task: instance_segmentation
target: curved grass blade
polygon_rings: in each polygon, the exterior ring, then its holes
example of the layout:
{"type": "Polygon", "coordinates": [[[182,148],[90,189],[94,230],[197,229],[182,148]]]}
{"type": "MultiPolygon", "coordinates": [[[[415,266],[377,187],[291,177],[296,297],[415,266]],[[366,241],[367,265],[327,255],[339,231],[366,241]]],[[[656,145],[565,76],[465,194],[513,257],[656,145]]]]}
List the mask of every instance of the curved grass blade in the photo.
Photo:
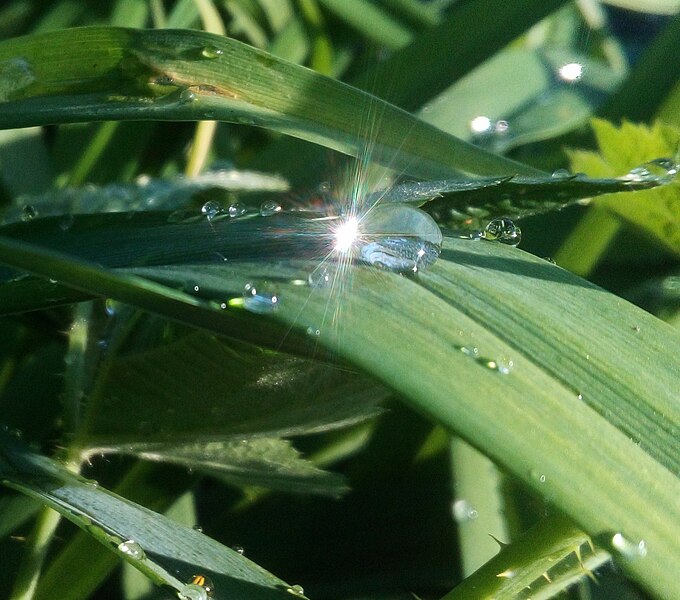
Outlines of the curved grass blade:
{"type": "MultiPolygon", "coordinates": [[[[392,202],[422,205],[438,222],[454,228],[481,225],[496,217],[507,216],[511,218],[520,218],[561,209],[585,199],[608,194],[652,189],[672,182],[672,175],[661,176],[653,175],[638,180],[623,178],[599,179],[566,174],[540,178],[513,177],[484,178],[465,180],[429,181],[405,183],[384,191],[375,192],[366,199],[369,206],[377,202],[392,202]]],[[[670,170],[679,168],[675,165],[670,170]]]]}
{"type": "Polygon", "coordinates": [[[357,156],[366,145],[362,135],[367,110],[380,112],[383,126],[374,141],[373,159],[422,178],[451,176],[459,170],[480,174],[538,174],[535,169],[484,151],[448,135],[397,108],[359,90],[236,41],[211,34],[186,30],[137,30],[117,28],[81,28],[18,38],[0,43],[0,100],[4,100],[0,114],[0,128],[94,120],[222,120],[266,127],[357,156]]]}
{"type": "MultiPolygon", "coordinates": [[[[274,320],[303,330],[312,322],[321,326],[316,340],[395,390],[415,408],[460,434],[557,506],[614,553],[619,563],[647,588],[670,598],[679,593],[677,580],[672,574],[680,537],[677,498],[680,492],[676,438],[680,416],[673,394],[680,346],[677,332],[646,313],[548,263],[500,245],[448,240],[441,260],[417,281],[369,268],[354,267],[346,275],[345,292],[340,296],[342,317],[335,325],[326,321],[332,290],[311,293],[307,287],[281,282],[281,301],[271,320],[259,314],[261,342],[270,339],[274,320]]],[[[72,270],[68,258],[5,238],[0,241],[0,260],[44,275],[56,269],[65,283],[96,293],[104,283],[105,293],[152,307],[170,317],[206,327],[205,306],[197,301],[183,303],[169,288],[93,268],[72,270]]],[[[208,289],[222,291],[223,297],[239,296],[243,281],[257,271],[258,262],[227,266],[217,265],[137,268],[135,272],[178,286],[197,280],[208,289]]],[[[279,273],[280,265],[259,265],[261,273],[279,273]]],[[[223,312],[213,309],[215,330],[219,329],[223,312]]]]}
{"type": "Polygon", "coordinates": [[[198,572],[211,578],[215,585],[214,598],[242,597],[262,599],[289,598],[288,585],[235,551],[223,546],[194,529],[177,524],[160,515],[115,495],[99,486],[75,476],[57,463],[43,456],[36,454],[3,432],[0,436],[0,476],[4,484],[50,506],[142,572],[158,585],[165,586],[179,593],[187,593],[186,586],[198,572]]]}

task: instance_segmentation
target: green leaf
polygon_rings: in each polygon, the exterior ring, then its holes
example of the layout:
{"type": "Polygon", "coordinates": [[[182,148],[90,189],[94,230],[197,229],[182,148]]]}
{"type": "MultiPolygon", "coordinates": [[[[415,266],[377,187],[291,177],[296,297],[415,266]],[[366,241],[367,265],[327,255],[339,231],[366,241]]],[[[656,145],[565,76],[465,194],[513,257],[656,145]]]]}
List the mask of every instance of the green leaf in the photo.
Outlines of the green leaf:
{"type": "Polygon", "coordinates": [[[356,156],[366,147],[362,132],[367,108],[381,112],[384,126],[372,141],[373,159],[421,177],[449,176],[458,169],[481,174],[536,174],[536,169],[491,154],[448,135],[402,111],[356,89],[230,39],[195,31],[82,28],[24,37],[0,42],[0,99],[5,100],[0,113],[0,128],[63,122],[130,119],[161,120],[223,120],[275,129],[356,156]],[[60,47],[60,53],[50,52],[53,47],[60,47]]]}
{"type": "Polygon", "coordinates": [[[192,528],[179,525],[158,514],[128,501],[92,483],[87,483],[48,458],[30,452],[27,448],[3,434],[0,443],[0,475],[5,484],[43,502],[86,531],[110,550],[144,573],[156,583],[181,592],[194,575],[203,574],[211,578],[215,585],[214,598],[243,597],[274,598],[289,598],[288,585],[238,553],[225,547],[192,528]]]}
{"type": "Polygon", "coordinates": [[[95,454],[101,450],[120,450],[140,444],[170,443],[167,449],[194,441],[231,440],[266,435],[291,435],[318,432],[353,423],[376,414],[378,402],[386,397],[386,391],[366,377],[335,367],[225,341],[201,332],[196,332],[150,349],[115,356],[105,361],[82,423],[76,444],[95,454]]]}
{"type": "MultiPolygon", "coordinates": [[[[651,127],[625,122],[619,127],[603,120],[594,120],[593,125],[600,152],[569,151],[572,168],[596,177],[610,177],[626,173],[639,164],[641,168],[653,172],[669,167],[647,162],[666,156],[676,157],[680,141],[680,130],[658,122],[651,127]]],[[[676,179],[672,184],[626,197],[617,195],[597,200],[597,208],[604,208],[639,229],[676,254],[680,253],[680,185],[676,179]]],[[[677,165],[672,168],[677,175],[677,165]]]]}
{"type": "Polygon", "coordinates": [[[320,469],[302,458],[295,448],[287,440],[260,437],[252,438],[244,436],[241,440],[166,444],[138,443],[115,449],[119,453],[132,455],[147,460],[172,464],[201,472],[238,486],[255,486],[287,492],[324,494],[338,497],[350,490],[343,477],[320,469]]]}
{"type": "MultiPolygon", "coordinates": [[[[314,340],[376,377],[418,410],[461,435],[570,516],[574,521],[612,550],[624,569],[651,590],[670,597],[679,592],[673,568],[680,538],[678,508],[680,456],[675,439],[680,422],[680,412],[673,396],[680,352],[679,333],[643,311],[546,262],[498,244],[448,239],[439,262],[415,280],[367,267],[351,267],[341,272],[342,287],[314,290],[294,284],[310,265],[298,266],[298,276],[279,281],[279,308],[268,318],[258,314],[260,340],[269,341],[279,322],[300,331],[314,323],[321,333],[314,340]],[[342,320],[333,321],[334,311],[341,310],[342,320]]],[[[240,297],[244,280],[281,274],[281,264],[250,263],[137,268],[135,278],[76,264],[60,255],[3,238],[0,244],[0,261],[44,275],[57,271],[61,281],[78,288],[151,307],[172,318],[220,330],[227,314],[240,313],[237,307],[221,311],[161,286],[142,284],[141,274],[180,287],[191,281],[225,298],[240,297]]]]}

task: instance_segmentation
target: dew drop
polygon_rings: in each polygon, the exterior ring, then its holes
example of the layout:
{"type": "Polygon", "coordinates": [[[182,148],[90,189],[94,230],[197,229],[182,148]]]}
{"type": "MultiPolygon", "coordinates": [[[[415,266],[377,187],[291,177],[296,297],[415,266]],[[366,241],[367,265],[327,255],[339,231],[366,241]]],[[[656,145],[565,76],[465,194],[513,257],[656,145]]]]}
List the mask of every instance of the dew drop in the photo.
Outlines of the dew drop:
{"type": "Polygon", "coordinates": [[[203,527],[197,524],[193,526],[192,529],[200,533],[203,533],[203,527]]]}
{"type": "Polygon", "coordinates": [[[612,536],[611,543],[612,547],[623,556],[631,560],[639,558],[643,558],[648,554],[648,549],[645,541],[641,540],[637,542],[628,539],[621,533],[616,533],[612,536]]]}
{"type": "Polygon", "coordinates": [[[179,102],[183,104],[193,103],[197,99],[195,92],[188,88],[181,91],[179,98],[179,102]]]}
{"type": "Polygon", "coordinates": [[[258,314],[267,314],[276,310],[280,304],[280,299],[275,289],[266,282],[260,283],[247,282],[244,287],[243,297],[244,303],[244,308],[249,311],[258,314]]]}
{"type": "Polygon", "coordinates": [[[145,558],[145,554],[142,548],[138,543],[133,540],[129,540],[119,543],[117,549],[124,554],[136,560],[141,560],[145,558]]]}
{"type": "Polygon", "coordinates": [[[552,172],[551,177],[554,179],[566,179],[571,177],[571,173],[566,169],[560,168],[562,169],[556,169],[556,170],[552,172]]]}
{"type": "Polygon", "coordinates": [[[326,194],[330,192],[332,188],[331,183],[327,181],[323,181],[325,182],[321,182],[318,186],[318,191],[322,194],[326,194]]]}
{"type": "Polygon", "coordinates": [[[24,58],[16,57],[6,60],[0,61],[0,102],[4,102],[11,99],[15,93],[28,86],[36,80],[35,76],[29,62],[24,58]]]}
{"type": "Polygon", "coordinates": [[[320,336],[321,330],[312,326],[309,326],[306,331],[307,335],[311,336],[312,337],[316,337],[320,336]]]}
{"type": "Polygon", "coordinates": [[[482,237],[487,240],[494,241],[513,246],[517,246],[521,241],[521,229],[510,219],[506,217],[491,220],[483,230],[482,237]]]}
{"type": "Polygon", "coordinates": [[[658,158],[643,164],[630,170],[623,178],[628,181],[641,182],[670,180],[679,172],[680,166],[677,162],[669,158],[658,158]]]}
{"type": "Polygon", "coordinates": [[[217,216],[222,210],[221,206],[218,202],[214,201],[208,201],[201,207],[201,211],[204,216],[209,220],[211,220],[217,216]]]}
{"type": "Polygon", "coordinates": [[[581,79],[583,75],[584,68],[583,64],[576,62],[573,62],[562,65],[558,70],[558,74],[560,78],[564,81],[568,83],[573,83],[581,79]]]}
{"type": "Polygon", "coordinates": [[[260,215],[264,217],[271,216],[280,212],[281,212],[282,208],[280,204],[275,201],[266,201],[261,204],[260,209],[260,215]]]}
{"type": "Polygon", "coordinates": [[[328,287],[331,281],[331,276],[327,268],[323,267],[319,267],[310,273],[308,277],[308,283],[310,287],[315,288],[321,288],[328,287]]]}
{"type": "Polygon", "coordinates": [[[481,115],[474,118],[470,121],[470,129],[473,133],[478,134],[486,133],[490,130],[492,126],[492,122],[490,118],[486,116],[481,115]]]}
{"type": "Polygon", "coordinates": [[[30,221],[34,219],[38,216],[38,211],[36,207],[32,205],[28,204],[22,207],[21,217],[22,221],[26,222],[30,221]]]}
{"type": "Polygon", "coordinates": [[[289,587],[288,587],[286,591],[291,594],[301,597],[304,597],[304,588],[300,585],[296,584],[289,587]]]}
{"type": "Polygon", "coordinates": [[[478,518],[478,511],[466,500],[460,499],[453,502],[452,509],[454,519],[459,523],[469,522],[478,518]]]}
{"type": "Polygon", "coordinates": [[[230,218],[237,218],[247,213],[247,207],[243,204],[239,202],[235,202],[230,205],[228,209],[228,213],[230,218]]]}
{"type": "Polygon", "coordinates": [[[58,224],[60,229],[63,231],[68,231],[72,226],[74,222],[74,215],[68,214],[61,217],[58,224]]]}
{"type": "Polygon", "coordinates": [[[538,482],[542,484],[546,482],[546,478],[545,474],[544,474],[539,471],[535,469],[532,469],[529,474],[531,478],[538,482]]]}
{"type": "Polygon", "coordinates": [[[191,583],[185,585],[180,589],[178,593],[178,597],[182,600],[208,600],[209,596],[205,589],[198,585],[191,583]]]}
{"type": "Polygon", "coordinates": [[[234,545],[233,547],[232,545],[232,550],[241,555],[244,555],[245,550],[244,549],[242,546],[238,545],[234,545]]]}
{"type": "Polygon", "coordinates": [[[206,46],[201,50],[201,54],[204,58],[209,59],[214,59],[218,58],[224,54],[223,50],[220,49],[215,46],[209,45],[211,46],[206,46]]]}
{"type": "Polygon", "coordinates": [[[116,303],[114,300],[110,299],[106,299],[104,303],[104,307],[106,314],[110,317],[111,317],[115,316],[116,312],[116,303]]]}
{"type": "Polygon", "coordinates": [[[189,585],[193,585],[198,587],[202,589],[208,597],[212,596],[214,594],[215,588],[214,584],[211,579],[207,576],[203,574],[197,574],[192,576],[191,580],[189,581],[189,585]]]}

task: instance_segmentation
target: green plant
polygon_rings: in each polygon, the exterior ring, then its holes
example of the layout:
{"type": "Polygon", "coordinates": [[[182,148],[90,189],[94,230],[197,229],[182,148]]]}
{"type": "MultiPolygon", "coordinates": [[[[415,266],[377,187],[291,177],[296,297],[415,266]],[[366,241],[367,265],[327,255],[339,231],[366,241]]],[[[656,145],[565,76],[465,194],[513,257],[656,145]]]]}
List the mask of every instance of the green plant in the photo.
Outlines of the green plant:
{"type": "Polygon", "coordinates": [[[677,597],[680,408],[676,396],[680,335],[659,317],[677,321],[678,187],[676,74],[665,67],[663,50],[680,36],[680,20],[673,18],[631,72],[604,29],[602,45],[576,61],[572,51],[534,51],[531,43],[577,39],[590,14],[562,1],[494,2],[322,1],[118,2],[109,11],[62,0],[50,8],[17,1],[6,8],[10,38],[0,43],[0,160],[5,208],[0,237],[2,335],[0,473],[10,492],[0,498],[0,530],[13,561],[4,574],[11,598],[90,598],[123,559],[146,577],[122,570],[121,592],[127,597],[180,594],[186,597],[304,597],[303,588],[282,581],[292,576],[320,596],[421,592],[455,598],[552,597],[614,558],[615,564],[656,598],[677,597]],[[288,188],[326,180],[319,145],[353,156],[345,175],[319,186],[307,200],[295,201],[288,188]],[[383,78],[361,64],[360,39],[387,46],[383,78]],[[652,127],[594,121],[594,142],[585,127],[593,115],[658,120],[652,127]],[[551,253],[561,267],[516,248],[521,232],[510,218],[528,218],[524,240],[536,254],[551,253]],[[582,65],[584,85],[554,82],[564,65],[582,65]],[[245,167],[205,172],[205,164],[226,156],[245,167]],[[511,541],[495,558],[488,533],[511,541]],[[352,81],[350,86],[281,58],[305,62],[321,72],[352,81]],[[509,63],[525,74],[519,87],[506,75],[509,63]],[[557,214],[552,211],[605,194],[615,194],[557,214]],[[368,524],[376,514],[375,529],[361,536],[348,530],[368,524]],[[83,531],[59,530],[59,514],[83,531]],[[31,531],[20,552],[11,537],[31,531]],[[380,564],[358,565],[356,558],[381,556],[380,564]],[[221,35],[228,16],[228,30],[250,45],[221,35]],[[564,146],[576,177],[564,171],[564,146]],[[251,561],[227,543],[242,542],[251,561]],[[394,105],[360,90],[369,87],[394,105]]]}

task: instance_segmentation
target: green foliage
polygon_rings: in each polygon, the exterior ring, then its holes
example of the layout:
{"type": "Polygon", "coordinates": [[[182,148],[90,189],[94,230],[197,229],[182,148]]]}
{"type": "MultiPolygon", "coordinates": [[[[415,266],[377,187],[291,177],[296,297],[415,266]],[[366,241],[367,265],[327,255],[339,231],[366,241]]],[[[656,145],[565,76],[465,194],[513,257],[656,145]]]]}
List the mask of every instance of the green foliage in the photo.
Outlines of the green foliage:
{"type": "Polygon", "coordinates": [[[604,600],[642,588],[653,598],[676,598],[680,532],[677,376],[680,341],[678,303],[678,72],[658,66],[678,35],[678,17],[671,18],[630,70],[621,43],[584,4],[555,1],[277,0],[118,0],[111,4],[14,0],[0,10],[0,324],[0,550],[8,559],[0,575],[0,588],[15,599],[153,598],[404,597],[412,592],[447,598],[553,598],[578,581],[582,592],[604,600]],[[595,114],[653,120],[653,125],[592,119],[595,114]],[[523,219],[525,252],[516,248],[521,232],[510,219],[523,219]],[[323,166],[327,151],[335,151],[331,173],[323,166]],[[488,533],[503,543],[489,550],[488,533]]]}

